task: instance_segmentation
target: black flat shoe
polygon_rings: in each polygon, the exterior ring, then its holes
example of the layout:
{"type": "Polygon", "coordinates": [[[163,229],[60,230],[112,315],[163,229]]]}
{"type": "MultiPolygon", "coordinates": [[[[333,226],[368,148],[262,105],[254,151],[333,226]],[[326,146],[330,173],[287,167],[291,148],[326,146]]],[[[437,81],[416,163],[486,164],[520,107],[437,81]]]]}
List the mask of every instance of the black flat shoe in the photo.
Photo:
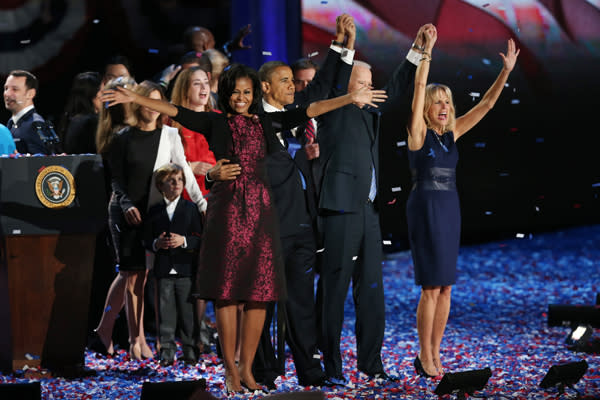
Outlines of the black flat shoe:
{"type": "Polygon", "coordinates": [[[388,375],[388,374],[384,372],[380,372],[378,373],[372,374],[368,374],[370,380],[379,380],[389,382],[395,382],[399,380],[399,378],[395,376],[388,375]]]}
{"type": "Polygon", "coordinates": [[[417,374],[424,377],[429,378],[433,378],[436,376],[427,374],[422,365],[420,360],[418,356],[417,356],[414,361],[414,366],[417,374]]]}

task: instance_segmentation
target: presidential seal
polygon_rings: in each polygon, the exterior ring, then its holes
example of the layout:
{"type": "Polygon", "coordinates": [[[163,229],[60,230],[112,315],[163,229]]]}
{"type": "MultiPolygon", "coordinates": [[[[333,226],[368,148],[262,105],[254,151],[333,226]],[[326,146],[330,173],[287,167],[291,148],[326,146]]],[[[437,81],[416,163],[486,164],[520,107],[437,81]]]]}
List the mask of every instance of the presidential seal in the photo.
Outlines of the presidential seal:
{"type": "Polygon", "coordinates": [[[38,198],[43,205],[49,208],[62,208],[66,207],[72,203],[75,197],[75,190],[74,179],[71,173],[63,167],[59,166],[49,166],[41,170],[36,179],[36,193],[38,198]]]}

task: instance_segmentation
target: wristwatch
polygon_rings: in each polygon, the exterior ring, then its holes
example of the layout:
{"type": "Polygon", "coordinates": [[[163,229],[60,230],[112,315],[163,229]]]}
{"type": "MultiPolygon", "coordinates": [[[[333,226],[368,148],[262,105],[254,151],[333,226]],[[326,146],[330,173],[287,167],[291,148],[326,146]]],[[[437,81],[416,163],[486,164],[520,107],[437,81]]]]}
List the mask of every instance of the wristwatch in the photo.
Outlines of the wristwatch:
{"type": "Polygon", "coordinates": [[[414,43],[413,41],[412,48],[414,48],[420,51],[424,51],[425,50],[425,46],[418,46],[415,41],[414,43]]]}
{"type": "Polygon", "coordinates": [[[336,40],[332,40],[331,44],[335,46],[342,47],[343,47],[343,43],[336,40]]]}

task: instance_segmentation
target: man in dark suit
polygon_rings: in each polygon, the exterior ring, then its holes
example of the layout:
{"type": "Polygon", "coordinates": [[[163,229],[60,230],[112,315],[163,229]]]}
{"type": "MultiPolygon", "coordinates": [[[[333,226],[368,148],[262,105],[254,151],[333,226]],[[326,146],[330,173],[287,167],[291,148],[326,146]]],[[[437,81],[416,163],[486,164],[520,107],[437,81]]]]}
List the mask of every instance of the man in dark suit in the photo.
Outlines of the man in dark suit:
{"type": "MultiPolygon", "coordinates": [[[[379,160],[379,130],[381,114],[389,110],[396,99],[409,94],[408,87],[413,80],[416,68],[421,59],[422,27],[419,31],[415,43],[404,61],[397,68],[384,88],[389,99],[378,108],[366,107],[362,104],[351,104],[324,115],[319,120],[319,138],[321,161],[324,166],[319,206],[324,247],[321,280],[323,290],[321,340],[326,373],[331,380],[337,383],[344,383],[340,350],[340,338],[344,315],[344,304],[351,278],[353,283],[353,294],[356,312],[357,367],[371,379],[394,380],[384,372],[380,353],[383,340],[385,321],[384,297],[382,282],[382,245],[377,202],[377,183],[379,160]]],[[[337,95],[372,86],[372,73],[368,64],[355,61],[347,88],[341,88],[337,95]]]]}
{"type": "Polygon", "coordinates": [[[175,164],[168,164],[159,168],[155,174],[156,186],[164,197],[164,201],[150,208],[144,227],[144,240],[146,248],[155,253],[154,272],[157,279],[158,295],[160,354],[160,363],[164,366],[174,364],[176,351],[175,336],[176,325],[180,328],[178,334],[182,344],[183,361],[188,364],[195,364],[198,356],[193,336],[194,313],[190,297],[193,276],[195,272],[200,244],[201,224],[201,217],[195,204],[182,198],[181,194],[185,185],[185,178],[182,167],[175,164]]]}
{"type": "MultiPolygon", "coordinates": [[[[318,157],[318,144],[306,136],[303,127],[298,127],[290,131],[276,132],[279,140],[279,151],[270,154],[267,159],[267,170],[275,204],[278,211],[288,297],[284,308],[277,311],[285,315],[286,338],[294,359],[299,384],[305,386],[322,386],[327,384],[317,348],[317,325],[314,298],[314,283],[316,255],[316,230],[317,202],[310,161],[318,157]]],[[[312,83],[301,92],[295,93],[294,82],[291,68],[283,62],[273,61],[264,64],[259,71],[263,94],[262,105],[265,112],[277,112],[298,106],[307,106],[312,102],[327,98],[336,79],[349,79],[353,54],[354,30],[348,33],[343,25],[352,19],[346,15],[338,18],[338,35],[336,43],[341,43],[347,33],[351,38],[345,50],[335,43],[330,49],[322,69],[312,83]]],[[[267,322],[255,362],[255,376],[268,385],[277,375],[267,322]]]]}
{"type": "Polygon", "coordinates": [[[12,115],[7,124],[7,128],[10,130],[15,142],[18,153],[45,154],[50,154],[51,150],[46,143],[44,139],[45,131],[45,119],[36,113],[33,101],[36,95],[38,87],[38,81],[36,77],[28,71],[20,70],[12,70],[7,78],[4,87],[4,96],[5,108],[10,111],[12,115]]]}

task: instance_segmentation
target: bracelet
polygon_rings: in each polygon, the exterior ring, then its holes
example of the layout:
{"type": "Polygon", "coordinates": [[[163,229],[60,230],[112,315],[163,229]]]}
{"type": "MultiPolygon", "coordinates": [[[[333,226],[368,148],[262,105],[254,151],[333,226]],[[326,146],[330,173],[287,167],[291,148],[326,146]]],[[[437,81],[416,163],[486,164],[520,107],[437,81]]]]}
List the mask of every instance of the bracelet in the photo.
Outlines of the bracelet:
{"type": "Polygon", "coordinates": [[[431,60],[431,58],[428,58],[424,57],[419,60],[421,61],[425,61],[430,62],[431,60]]]}
{"type": "Polygon", "coordinates": [[[214,180],[210,178],[209,173],[211,171],[207,171],[206,175],[205,176],[206,181],[209,182],[213,182],[214,180]]]}
{"type": "Polygon", "coordinates": [[[331,44],[335,46],[342,47],[343,47],[343,43],[336,40],[332,40],[331,44]]]}
{"type": "Polygon", "coordinates": [[[417,42],[413,42],[412,47],[423,52],[425,49],[425,47],[423,46],[419,46],[415,43],[417,42]]]}
{"type": "Polygon", "coordinates": [[[431,54],[425,51],[422,51],[422,55],[423,55],[427,56],[431,58],[431,54]]]}

